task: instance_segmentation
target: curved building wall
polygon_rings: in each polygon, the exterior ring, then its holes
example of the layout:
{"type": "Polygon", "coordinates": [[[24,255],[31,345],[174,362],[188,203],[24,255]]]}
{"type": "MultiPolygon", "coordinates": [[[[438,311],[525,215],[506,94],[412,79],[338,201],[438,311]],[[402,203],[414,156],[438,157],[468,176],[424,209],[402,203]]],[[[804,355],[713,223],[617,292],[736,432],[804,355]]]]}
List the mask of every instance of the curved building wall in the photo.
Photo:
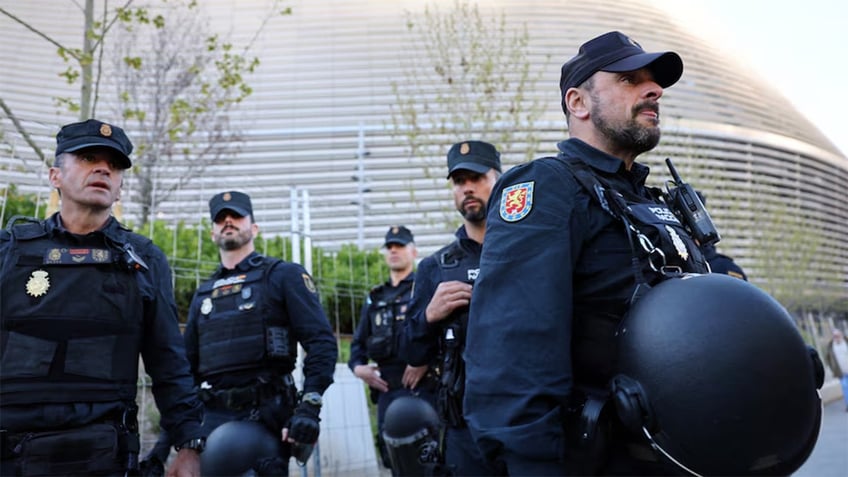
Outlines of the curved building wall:
{"type": "MultiPolygon", "coordinates": [[[[415,158],[392,131],[393,81],[403,81],[402,62],[424,53],[408,49],[405,11],[419,17],[426,2],[418,0],[292,0],[293,15],[274,19],[256,42],[253,51],[263,62],[249,81],[255,92],[231,118],[246,138],[237,154],[215,165],[177,191],[154,211],[158,218],[194,222],[206,216],[207,197],[224,188],[242,189],[253,195],[257,219],[266,233],[285,233],[291,229],[291,188],[309,191],[313,243],[330,249],[362,237],[364,247],[378,247],[389,224],[404,223],[414,231],[422,253],[429,253],[448,241],[459,222],[441,168],[448,145],[466,138],[425,133],[424,141],[443,153],[415,158]],[[364,168],[365,185],[353,180],[359,167],[364,168]]],[[[540,141],[538,156],[555,153],[555,143],[568,135],[559,105],[559,67],[587,39],[614,28],[629,34],[648,50],[671,49],[681,53],[686,67],[681,82],[667,90],[662,100],[663,140],[658,148],[640,158],[654,169],[650,183],[660,186],[669,177],[661,159],[672,157],[681,173],[709,197],[709,207],[724,237],[718,248],[738,259],[755,282],[776,286],[779,281],[820,285],[836,297],[848,295],[848,206],[843,198],[848,186],[848,159],[768,84],[645,0],[553,1],[492,0],[480,3],[483,13],[504,11],[510,26],[526,25],[531,35],[528,56],[540,78],[527,100],[540,100],[547,106],[535,129],[540,141]],[[793,276],[778,262],[796,257],[803,242],[812,252],[801,276],[793,276]],[[787,237],[781,232],[793,219],[803,224],[801,235],[787,237]]],[[[0,94],[50,156],[57,125],[75,118],[58,113],[50,97],[78,95],[55,75],[65,68],[53,47],[3,16],[4,41],[0,43],[0,94]]],[[[1,124],[8,144],[0,155],[0,182],[16,183],[23,191],[46,192],[46,173],[4,116],[1,124]]],[[[79,44],[82,16],[72,3],[45,1],[20,2],[7,9],[72,46],[79,44]]],[[[241,0],[207,0],[201,3],[216,30],[231,33],[235,44],[246,44],[257,28],[270,2],[241,0]]],[[[140,210],[133,176],[128,176],[122,212],[131,221],[140,210]]],[[[503,147],[506,168],[524,160],[527,145],[520,140],[503,147]]],[[[113,87],[106,79],[98,116],[113,121],[113,87]]],[[[163,174],[163,188],[180,176],[179,163],[163,174]]],[[[453,0],[435,2],[442,11],[450,10],[453,0]]]]}

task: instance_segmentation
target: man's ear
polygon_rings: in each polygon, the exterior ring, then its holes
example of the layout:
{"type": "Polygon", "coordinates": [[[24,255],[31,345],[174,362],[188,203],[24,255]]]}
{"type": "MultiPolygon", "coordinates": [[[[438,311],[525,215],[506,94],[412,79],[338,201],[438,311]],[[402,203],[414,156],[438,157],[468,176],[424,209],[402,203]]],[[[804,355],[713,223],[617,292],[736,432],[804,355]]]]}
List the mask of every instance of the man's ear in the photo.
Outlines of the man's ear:
{"type": "Polygon", "coordinates": [[[48,173],[48,178],[52,186],[57,189],[61,189],[61,172],[60,168],[54,167],[50,167],[48,173]]]}
{"type": "Polygon", "coordinates": [[[587,91],[572,87],[567,90],[564,99],[564,103],[568,110],[570,115],[580,119],[585,119],[589,116],[590,107],[589,103],[590,99],[587,91]]]}

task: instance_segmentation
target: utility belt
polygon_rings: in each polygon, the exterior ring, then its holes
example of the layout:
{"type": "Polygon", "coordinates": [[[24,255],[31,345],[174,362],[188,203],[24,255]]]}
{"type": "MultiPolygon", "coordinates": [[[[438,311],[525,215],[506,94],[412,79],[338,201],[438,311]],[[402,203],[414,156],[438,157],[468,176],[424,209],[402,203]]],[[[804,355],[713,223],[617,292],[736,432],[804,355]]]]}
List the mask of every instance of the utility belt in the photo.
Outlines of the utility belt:
{"type": "Polygon", "coordinates": [[[200,389],[197,396],[207,407],[235,411],[242,411],[257,408],[264,402],[280,396],[284,396],[284,401],[290,409],[297,405],[297,390],[292,376],[288,374],[280,378],[265,382],[261,380],[255,385],[222,389],[200,389]]]}
{"type": "Polygon", "coordinates": [[[87,425],[73,428],[24,432],[8,432],[0,429],[0,452],[2,452],[3,469],[8,472],[13,467],[16,476],[57,476],[125,473],[129,475],[138,475],[140,443],[137,422],[137,408],[133,406],[117,416],[108,417],[87,425]]]}

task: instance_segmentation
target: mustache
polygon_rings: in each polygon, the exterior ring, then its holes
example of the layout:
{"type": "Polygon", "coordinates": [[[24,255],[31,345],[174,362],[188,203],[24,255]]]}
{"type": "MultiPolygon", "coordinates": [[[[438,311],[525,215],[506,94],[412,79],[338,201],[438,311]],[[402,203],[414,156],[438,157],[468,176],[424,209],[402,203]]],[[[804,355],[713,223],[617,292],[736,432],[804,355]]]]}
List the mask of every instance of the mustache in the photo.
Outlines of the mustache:
{"type": "Polygon", "coordinates": [[[660,110],[659,104],[650,101],[646,101],[638,104],[633,107],[633,111],[634,115],[635,115],[644,110],[648,110],[653,112],[659,116],[660,110]]]}
{"type": "Polygon", "coordinates": [[[481,199],[474,197],[469,197],[465,199],[464,199],[462,203],[463,208],[464,207],[469,204],[476,203],[481,205],[485,205],[483,201],[481,199]]]}
{"type": "Polygon", "coordinates": [[[228,230],[229,229],[231,229],[238,232],[239,230],[238,228],[232,225],[225,225],[221,230],[222,233],[228,230]]]}

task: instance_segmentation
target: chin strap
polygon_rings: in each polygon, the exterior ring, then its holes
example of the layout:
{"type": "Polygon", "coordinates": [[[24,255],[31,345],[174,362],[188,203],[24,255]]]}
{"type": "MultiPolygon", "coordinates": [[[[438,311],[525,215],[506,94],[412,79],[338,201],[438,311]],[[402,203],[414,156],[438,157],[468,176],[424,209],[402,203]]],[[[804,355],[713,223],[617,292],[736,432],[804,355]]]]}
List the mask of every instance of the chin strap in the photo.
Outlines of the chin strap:
{"type": "Polygon", "coordinates": [[[673,457],[660,446],[652,437],[649,431],[642,425],[642,431],[645,436],[648,440],[650,444],[653,449],[661,454],[668,460],[690,475],[697,477],[703,477],[702,475],[690,469],[681,463],[673,457]]]}

